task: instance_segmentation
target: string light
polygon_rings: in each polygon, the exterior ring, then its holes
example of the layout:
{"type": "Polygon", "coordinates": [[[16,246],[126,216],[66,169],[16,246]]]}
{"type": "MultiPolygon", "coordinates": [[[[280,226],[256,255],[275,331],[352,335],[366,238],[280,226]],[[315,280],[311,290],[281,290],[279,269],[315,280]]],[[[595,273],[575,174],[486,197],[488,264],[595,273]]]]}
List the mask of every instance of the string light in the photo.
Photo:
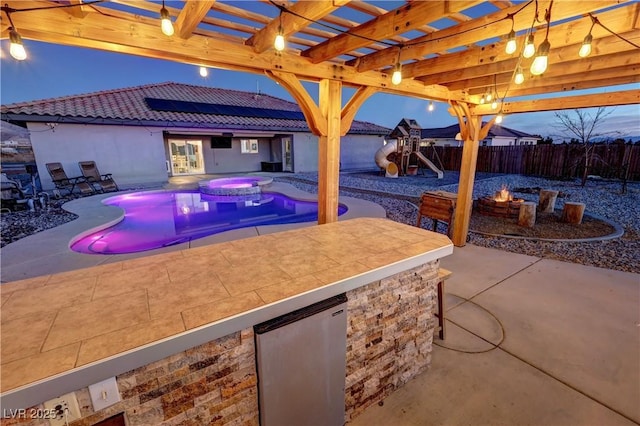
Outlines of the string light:
{"type": "Polygon", "coordinates": [[[531,58],[535,54],[536,48],[535,50],[534,38],[533,34],[529,34],[527,37],[523,53],[523,57],[526,58],[531,58]]]}
{"type": "Polygon", "coordinates": [[[285,47],[285,43],[284,32],[282,25],[282,9],[280,12],[279,20],[280,20],[279,24],[278,33],[275,38],[274,43],[274,48],[278,51],[283,51],[285,47]]]}
{"type": "Polygon", "coordinates": [[[434,105],[433,101],[430,101],[428,105],[427,110],[430,112],[434,111],[435,106],[434,105]]]}
{"type": "Polygon", "coordinates": [[[403,46],[399,46],[397,59],[394,71],[392,75],[392,79],[391,80],[392,84],[397,85],[401,83],[402,79],[402,75],[400,59],[400,54],[403,46]]]}
{"type": "Polygon", "coordinates": [[[172,23],[170,17],[169,13],[165,6],[164,0],[163,0],[162,7],[160,12],[161,18],[161,29],[163,33],[167,36],[172,36],[174,33],[174,28],[172,23]]]}
{"type": "Polygon", "coordinates": [[[514,19],[512,13],[508,16],[511,18],[512,24],[511,30],[508,35],[508,39],[505,50],[507,54],[511,55],[512,54],[516,51],[517,47],[516,39],[516,35],[514,29],[514,19]]]}
{"type": "Polygon", "coordinates": [[[22,41],[21,37],[17,31],[12,27],[10,30],[10,53],[13,58],[20,61],[24,60],[28,57],[22,41]]]}
{"type": "Polygon", "coordinates": [[[200,66],[199,69],[199,73],[201,77],[206,78],[208,75],[208,69],[206,67],[202,66],[200,66]]]}
{"type": "Polygon", "coordinates": [[[27,54],[23,44],[22,39],[20,35],[15,28],[15,26],[11,18],[10,12],[15,10],[9,8],[6,4],[2,9],[6,14],[8,18],[10,25],[9,31],[10,41],[10,53],[13,58],[20,61],[27,59],[27,54]]]}
{"type": "Polygon", "coordinates": [[[530,71],[532,75],[539,75],[543,74],[546,70],[548,66],[548,57],[550,46],[550,42],[546,39],[538,48],[537,55],[534,60],[531,66],[530,71]]]}
{"type": "Polygon", "coordinates": [[[592,32],[593,28],[597,21],[597,19],[591,15],[588,15],[592,18],[592,23],[590,29],[581,46],[578,53],[580,57],[584,58],[590,55],[592,50],[592,39],[593,41],[592,32]]]}
{"type": "Polygon", "coordinates": [[[525,79],[522,68],[521,66],[518,66],[514,79],[515,84],[519,85],[523,83],[525,79]]]}
{"type": "Polygon", "coordinates": [[[501,110],[496,117],[495,122],[497,124],[501,124],[503,121],[503,114],[501,110]]]}
{"type": "Polygon", "coordinates": [[[491,107],[493,110],[497,109],[498,105],[498,103],[497,99],[494,99],[493,103],[492,101],[491,107]]]}
{"type": "Polygon", "coordinates": [[[553,4],[553,0],[552,0],[546,13],[545,18],[547,22],[545,38],[543,42],[538,48],[536,56],[530,68],[531,74],[535,75],[539,75],[543,74],[546,70],[548,66],[548,56],[550,48],[550,44],[548,40],[549,31],[551,16],[551,9],[553,4]]]}

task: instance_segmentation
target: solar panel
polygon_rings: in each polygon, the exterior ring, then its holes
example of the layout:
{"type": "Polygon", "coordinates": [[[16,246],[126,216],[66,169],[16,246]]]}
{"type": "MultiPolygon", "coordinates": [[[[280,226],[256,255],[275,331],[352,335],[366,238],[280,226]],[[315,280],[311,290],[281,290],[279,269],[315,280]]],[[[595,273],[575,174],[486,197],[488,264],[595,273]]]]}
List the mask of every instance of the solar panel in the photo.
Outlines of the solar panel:
{"type": "Polygon", "coordinates": [[[194,113],[219,115],[277,119],[306,120],[301,111],[292,111],[271,109],[252,107],[216,104],[175,100],[152,98],[145,98],[146,103],[151,110],[159,111],[185,113],[194,113]]]}

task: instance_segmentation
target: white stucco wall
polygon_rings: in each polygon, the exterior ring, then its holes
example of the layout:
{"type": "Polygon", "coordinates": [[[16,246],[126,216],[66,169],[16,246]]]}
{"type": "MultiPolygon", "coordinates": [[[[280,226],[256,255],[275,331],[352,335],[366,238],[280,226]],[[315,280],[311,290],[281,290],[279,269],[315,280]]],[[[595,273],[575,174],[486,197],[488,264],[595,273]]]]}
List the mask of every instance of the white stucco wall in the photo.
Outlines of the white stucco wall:
{"type": "Polygon", "coordinates": [[[318,170],[318,137],[310,133],[293,133],[293,156],[294,172],[313,172],[318,170]]]}
{"type": "Polygon", "coordinates": [[[69,177],[82,175],[77,162],[94,160],[101,173],[111,173],[120,187],[124,188],[139,185],[147,185],[167,182],[167,177],[162,130],[154,128],[102,125],[70,124],[57,124],[54,129],[43,123],[28,123],[32,145],[43,188],[48,191],[54,187],[44,164],[52,162],[60,162],[69,177]]]}
{"type": "Polygon", "coordinates": [[[258,153],[246,154],[241,153],[241,145],[240,138],[232,138],[232,149],[224,149],[216,148],[212,149],[208,141],[203,143],[203,153],[206,173],[234,173],[253,172],[261,170],[261,162],[266,161],[270,161],[270,143],[269,139],[257,137],[241,138],[244,139],[258,139],[258,153]]]}
{"type": "MultiPolygon", "coordinates": [[[[55,188],[46,170],[46,163],[61,162],[69,178],[81,175],[78,162],[91,160],[95,161],[101,173],[110,173],[121,188],[159,185],[168,181],[166,163],[169,157],[162,128],[154,128],[131,126],[74,124],[58,124],[53,128],[43,123],[28,123],[34,153],[44,190],[55,188]]],[[[237,173],[261,171],[261,162],[272,161],[270,137],[251,137],[259,140],[258,154],[241,154],[240,139],[234,136],[231,149],[212,149],[208,137],[203,135],[203,152],[205,173],[237,173]]],[[[341,138],[341,170],[375,168],[374,154],[383,144],[383,137],[370,135],[348,135],[341,138]]],[[[318,137],[308,133],[292,133],[294,172],[314,172],[318,170],[318,137]]],[[[171,134],[181,134],[181,129],[171,128],[171,134]]],[[[277,138],[275,144],[279,144],[281,139],[277,138]]],[[[191,129],[182,129],[186,134],[191,129]]],[[[275,156],[283,156],[280,151],[275,156]]]]}

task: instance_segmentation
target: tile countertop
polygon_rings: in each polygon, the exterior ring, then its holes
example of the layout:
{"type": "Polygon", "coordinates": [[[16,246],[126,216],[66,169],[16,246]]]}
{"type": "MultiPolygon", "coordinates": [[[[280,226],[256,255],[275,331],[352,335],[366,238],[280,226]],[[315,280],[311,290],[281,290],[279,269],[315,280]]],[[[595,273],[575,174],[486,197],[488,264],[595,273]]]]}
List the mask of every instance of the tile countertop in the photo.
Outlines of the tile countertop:
{"type": "Polygon", "coordinates": [[[8,408],[24,408],[130,370],[165,357],[380,279],[451,254],[454,246],[446,236],[385,219],[361,218],[255,237],[7,283],[0,285],[1,305],[1,376],[2,406],[8,408]]]}

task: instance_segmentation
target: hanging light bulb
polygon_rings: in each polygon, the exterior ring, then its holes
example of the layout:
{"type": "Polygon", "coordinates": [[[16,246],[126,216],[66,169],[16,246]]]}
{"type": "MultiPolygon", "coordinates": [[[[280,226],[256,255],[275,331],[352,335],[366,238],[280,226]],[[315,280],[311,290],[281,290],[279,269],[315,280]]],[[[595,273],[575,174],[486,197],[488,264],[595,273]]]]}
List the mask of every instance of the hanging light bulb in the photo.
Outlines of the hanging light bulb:
{"type": "Polygon", "coordinates": [[[285,39],[282,33],[282,29],[280,26],[279,33],[275,36],[274,46],[277,51],[283,51],[285,47],[285,39]]]}
{"type": "Polygon", "coordinates": [[[21,37],[17,31],[13,27],[10,30],[10,53],[13,58],[20,61],[27,59],[27,54],[24,47],[21,37]]]}
{"type": "Polygon", "coordinates": [[[539,75],[543,74],[546,70],[548,65],[548,57],[550,46],[550,42],[546,39],[538,48],[537,55],[534,60],[530,68],[531,74],[535,75],[539,75]]]}
{"type": "Polygon", "coordinates": [[[495,122],[497,124],[501,124],[503,120],[503,115],[500,111],[496,117],[495,122]]]}
{"type": "Polygon", "coordinates": [[[208,71],[207,67],[201,66],[199,68],[199,73],[201,77],[206,78],[208,75],[208,71]]]}
{"type": "Polygon", "coordinates": [[[592,50],[592,36],[590,32],[585,38],[582,45],[581,46],[579,52],[579,56],[583,58],[589,56],[592,50]]]}
{"type": "Polygon", "coordinates": [[[491,105],[491,108],[494,110],[496,110],[498,106],[498,102],[495,98],[491,105]]]}
{"type": "Polygon", "coordinates": [[[513,15],[509,15],[509,18],[510,16],[512,22],[512,26],[511,30],[508,35],[507,39],[508,39],[505,50],[507,54],[511,55],[512,54],[516,51],[517,47],[516,40],[516,35],[514,29],[514,22],[513,15]]]}
{"type": "Polygon", "coordinates": [[[161,18],[161,29],[164,35],[171,36],[174,34],[174,30],[173,25],[171,21],[169,13],[164,4],[164,0],[163,1],[162,7],[160,12],[161,18]]]}
{"type": "Polygon", "coordinates": [[[430,101],[428,105],[428,108],[427,108],[429,112],[435,111],[434,110],[434,106],[433,101],[430,101]]]}
{"type": "Polygon", "coordinates": [[[275,38],[274,43],[274,48],[278,51],[283,51],[285,47],[285,43],[284,32],[282,25],[282,9],[280,12],[278,33],[275,38]]]}
{"type": "Polygon", "coordinates": [[[485,95],[483,94],[480,99],[480,104],[484,104],[486,101],[485,95]]]}
{"type": "Polygon", "coordinates": [[[508,36],[508,39],[505,51],[508,55],[512,54],[516,51],[517,47],[517,45],[515,35],[515,31],[511,30],[508,36]]]}
{"type": "Polygon", "coordinates": [[[393,72],[391,81],[393,85],[398,85],[401,83],[402,79],[401,64],[397,63],[393,72]]]}
{"type": "Polygon", "coordinates": [[[485,98],[487,102],[490,102],[493,98],[493,94],[488,90],[487,91],[485,98]]]}
{"type": "Polygon", "coordinates": [[[523,57],[526,58],[530,58],[534,56],[536,49],[535,50],[534,38],[533,34],[529,34],[527,37],[523,53],[523,57]]]}
{"type": "Polygon", "coordinates": [[[597,18],[590,14],[589,15],[590,19],[591,17],[592,23],[590,29],[587,35],[584,39],[579,51],[579,56],[583,58],[589,56],[592,50],[592,40],[593,42],[592,32],[594,25],[599,22],[597,18]]]}
{"type": "Polygon", "coordinates": [[[515,84],[519,85],[523,83],[525,79],[522,68],[521,66],[518,66],[514,79],[515,84]]]}

